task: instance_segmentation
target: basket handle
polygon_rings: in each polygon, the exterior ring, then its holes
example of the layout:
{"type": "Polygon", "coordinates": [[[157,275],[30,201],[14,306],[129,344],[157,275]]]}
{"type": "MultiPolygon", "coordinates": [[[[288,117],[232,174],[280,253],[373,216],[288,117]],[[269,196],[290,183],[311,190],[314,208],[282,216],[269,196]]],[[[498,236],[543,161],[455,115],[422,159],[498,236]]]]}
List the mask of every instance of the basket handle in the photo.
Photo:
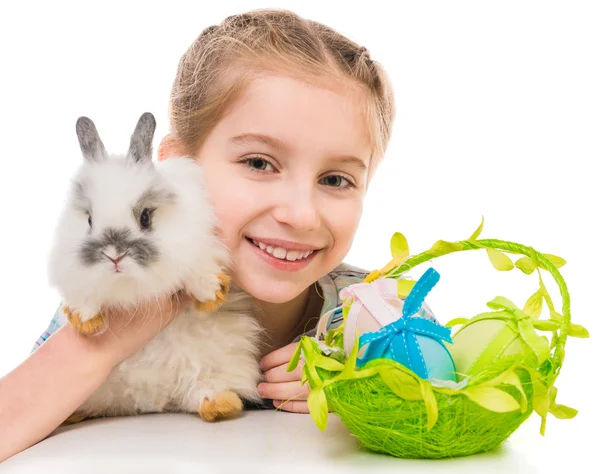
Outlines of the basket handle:
{"type": "MultiPolygon", "coordinates": [[[[468,240],[454,242],[438,241],[428,250],[414,256],[410,256],[400,262],[395,258],[383,268],[386,270],[381,272],[377,270],[367,277],[365,281],[372,281],[373,277],[378,278],[401,278],[402,274],[433,258],[460,251],[483,249],[501,250],[509,253],[522,255],[532,260],[537,268],[545,269],[551,274],[558,286],[562,300],[561,328],[555,333],[553,340],[554,350],[551,357],[552,371],[546,376],[546,382],[551,386],[559,374],[565,355],[565,346],[569,330],[571,318],[570,305],[570,296],[566,283],[557,267],[543,254],[531,247],[512,242],[495,239],[485,239],[479,240],[472,238],[468,240]]],[[[544,296],[550,308],[552,304],[547,292],[544,296]]],[[[540,285],[544,289],[542,278],[540,272],[540,285]]]]}

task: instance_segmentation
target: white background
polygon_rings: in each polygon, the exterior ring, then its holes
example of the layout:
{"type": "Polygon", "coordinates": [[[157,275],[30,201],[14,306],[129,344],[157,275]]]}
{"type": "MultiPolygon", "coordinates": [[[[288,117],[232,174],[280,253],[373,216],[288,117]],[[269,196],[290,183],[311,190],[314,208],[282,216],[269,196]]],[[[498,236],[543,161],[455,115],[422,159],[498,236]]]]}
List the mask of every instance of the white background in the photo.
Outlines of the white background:
{"type": "MultiPolygon", "coordinates": [[[[85,114],[94,120],[109,151],[123,152],[140,113],[151,110],[158,120],[155,147],[168,130],[167,102],[178,59],[203,28],[234,14],[258,7],[283,6],[335,28],[370,49],[371,57],[385,65],[395,87],[398,113],[389,150],[374,179],[354,245],[346,261],[367,268],[382,267],[389,259],[389,239],[396,230],[407,235],[413,253],[424,251],[438,239],[459,240],[469,237],[485,215],[486,224],[482,237],[512,240],[567,259],[562,271],[571,291],[573,320],[589,328],[592,339],[568,339],[566,361],[558,382],[559,402],[581,409],[577,419],[567,421],[549,420],[546,438],[537,435],[538,418],[534,415],[510,440],[526,472],[546,472],[574,464],[579,472],[595,471],[593,423],[598,419],[592,390],[598,374],[598,218],[598,162],[600,155],[600,10],[596,2],[568,1],[441,2],[303,1],[135,2],[70,3],[60,2],[23,2],[0,6],[0,273],[1,282],[0,377],[21,362],[46,327],[60,300],[46,282],[46,263],[53,226],[62,205],[68,181],[81,159],[74,128],[77,117],[85,114]]],[[[485,302],[499,294],[522,305],[537,286],[535,276],[526,277],[517,270],[500,274],[490,265],[484,252],[451,255],[433,263],[442,278],[427,300],[442,321],[486,311],[485,302]]],[[[561,301],[548,274],[544,275],[557,303],[561,301]]]]}

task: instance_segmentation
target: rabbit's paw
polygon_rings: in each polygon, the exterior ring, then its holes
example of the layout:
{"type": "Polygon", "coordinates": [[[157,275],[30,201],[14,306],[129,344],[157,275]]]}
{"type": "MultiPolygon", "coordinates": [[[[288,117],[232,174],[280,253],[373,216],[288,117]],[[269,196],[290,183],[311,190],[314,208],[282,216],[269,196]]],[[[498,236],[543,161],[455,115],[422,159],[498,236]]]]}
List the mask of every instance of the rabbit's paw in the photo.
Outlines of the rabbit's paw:
{"type": "Polygon", "coordinates": [[[203,420],[211,422],[234,415],[241,412],[243,409],[243,404],[241,399],[235,392],[227,391],[216,395],[213,400],[205,399],[198,409],[198,413],[203,420]]]}
{"type": "Polygon", "coordinates": [[[69,306],[64,306],[63,311],[71,325],[79,332],[85,335],[89,335],[102,333],[106,328],[106,322],[102,313],[99,313],[91,318],[87,319],[83,318],[79,312],[68,307],[69,306]]]}
{"type": "Polygon", "coordinates": [[[87,416],[81,413],[76,412],[72,414],[61,424],[63,425],[67,425],[79,423],[87,418],[87,416]]]}
{"type": "Polygon", "coordinates": [[[219,274],[218,279],[220,283],[220,288],[214,293],[214,299],[209,300],[205,301],[201,301],[197,300],[195,303],[195,307],[198,311],[209,312],[215,311],[219,307],[223,304],[226,298],[229,291],[230,285],[230,277],[225,274],[219,274]]]}

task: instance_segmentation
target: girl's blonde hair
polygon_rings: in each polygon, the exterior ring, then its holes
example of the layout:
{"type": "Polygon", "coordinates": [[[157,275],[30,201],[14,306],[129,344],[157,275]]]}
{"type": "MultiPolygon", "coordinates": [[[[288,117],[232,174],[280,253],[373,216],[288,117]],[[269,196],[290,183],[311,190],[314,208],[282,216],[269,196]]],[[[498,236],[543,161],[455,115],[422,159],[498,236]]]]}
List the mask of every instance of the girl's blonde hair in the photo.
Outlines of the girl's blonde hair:
{"type": "Polygon", "coordinates": [[[221,24],[208,27],[199,35],[180,60],[170,99],[171,127],[188,154],[195,154],[207,136],[251,80],[266,72],[283,73],[296,76],[302,80],[326,86],[332,82],[362,90],[363,111],[367,127],[366,133],[373,150],[369,165],[369,176],[382,159],[389,141],[395,114],[394,98],[389,78],[380,64],[370,58],[368,50],[330,28],[317,22],[305,19],[290,11],[282,9],[260,9],[226,18],[221,24]]]}

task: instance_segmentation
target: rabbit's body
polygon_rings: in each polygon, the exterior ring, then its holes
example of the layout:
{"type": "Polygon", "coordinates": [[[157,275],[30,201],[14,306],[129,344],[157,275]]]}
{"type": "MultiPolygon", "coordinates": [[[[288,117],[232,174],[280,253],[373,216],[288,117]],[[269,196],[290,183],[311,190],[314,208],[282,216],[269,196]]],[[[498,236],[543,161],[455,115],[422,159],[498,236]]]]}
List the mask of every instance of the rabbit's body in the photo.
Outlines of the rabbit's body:
{"type": "Polygon", "coordinates": [[[75,418],[168,411],[199,412],[202,417],[209,420],[241,410],[241,398],[258,401],[257,387],[260,377],[258,364],[260,327],[255,318],[251,297],[234,287],[225,304],[212,313],[225,299],[229,280],[224,274],[230,263],[229,251],[218,237],[216,218],[207,198],[201,166],[192,158],[178,157],[154,164],[151,158],[151,145],[155,124],[152,114],[143,114],[135,128],[127,155],[108,155],[92,121],[84,117],[77,121],[77,134],[85,160],[75,176],[67,204],[59,219],[50,256],[49,273],[50,283],[61,292],[64,311],[70,323],[82,333],[91,335],[108,329],[104,311],[107,307],[135,307],[142,301],[168,295],[184,289],[197,300],[197,304],[180,314],[144,348],[115,367],[105,382],[74,414],[75,418]]]}
{"type": "Polygon", "coordinates": [[[207,313],[191,308],[181,314],[153,340],[141,350],[116,366],[103,384],[75,413],[76,417],[114,416],[153,412],[174,411],[196,413],[205,399],[212,400],[220,393],[231,391],[248,400],[259,401],[256,389],[260,374],[257,363],[260,328],[251,314],[248,298],[232,289],[229,299],[215,312],[207,313]]]}

